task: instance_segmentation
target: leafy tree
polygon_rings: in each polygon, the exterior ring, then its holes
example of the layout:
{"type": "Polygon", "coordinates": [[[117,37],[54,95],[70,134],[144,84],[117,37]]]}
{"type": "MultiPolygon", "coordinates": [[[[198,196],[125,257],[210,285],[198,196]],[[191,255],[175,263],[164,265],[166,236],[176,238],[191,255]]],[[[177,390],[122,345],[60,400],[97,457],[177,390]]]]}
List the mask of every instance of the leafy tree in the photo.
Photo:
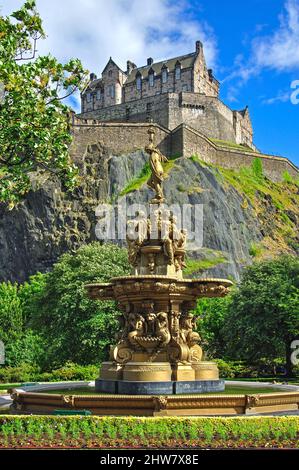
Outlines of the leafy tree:
{"type": "Polygon", "coordinates": [[[39,292],[36,299],[30,302],[31,317],[30,324],[36,331],[40,332],[44,340],[44,350],[47,357],[44,367],[48,368],[61,365],[69,361],[84,364],[97,363],[107,357],[108,346],[113,343],[118,324],[117,319],[118,311],[114,301],[93,301],[88,298],[84,286],[85,284],[98,281],[107,282],[111,277],[123,275],[129,273],[129,268],[126,250],[110,244],[101,245],[98,241],[80,248],[74,253],[68,253],[62,256],[47,276],[43,292],[39,292]]]}
{"type": "Polygon", "coordinates": [[[4,282],[0,284],[0,339],[4,342],[5,346],[8,342],[20,337],[22,333],[23,323],[22,311],[21,304],[20,300],[18,296],[18,284],[6,283],[4,282]]]}
{"type": "Polygon", "coordinates": [[[263,357],[274,358],[285,355],[287,375],[292,377],[293,371],[293,366],[291,362],[291,341],[299,337],[299,258],[285,255],[275,259],[256,263],[245,269],[239,289],[232,294],[232,300],[224,328],[224,336],[227,341],[227,353],[231,358],[242,359],[248,362],[257,360],[263,357]]]}
{"type": "Polygon", "coordinates": [[[35,0],[27,0],[21,9],[6,17],[0,16],[0,154],[0,201],[8,202],[12,205],[31,188],[30,174],[34,171],[45,171],[53,173],[62,179],[65,185],[71,187],[76,181],[77,170],[74,164],[70,159],[68,150],[71,140],[69,125],[69,108],[62,103],[63,99],[69,96],[78,89],[85,86],[86,74],[79,59],[71,59],[67,64],[62,64],[55,58],[49,55],[45,56],[37,56],[36,49],[38,41],[45,37],[41,19],[36,9],[35,0]]]}
{"type": "Polygon", "coordinates": [[[231,295],[221,298],[203,298],[198,300],[197,308],[194,313],[199,317],[197,325],[197,330],[202,339],[204,350],[210,357],[223,357],[226,349],[226,342],[223,334],[223,330],[228,314],[231,301],[231,295]]]}
{"type": "Polygon", "coordinates": [[[21,306],[24,325],[27,326],[30,324],[33,312],[35,307],[37,303],[44,293],[44,289],[45,287],[48,274],[38,272],[37,274],[30,276],[29,281],[24,282],[24,284],[20,285],[18,291],[18,295],[20,302],[21,306]]]}
{"type": "Polygon", "coordinates": [[[3,342],[5,347],[5,366],[18,366],[24,363],[36,364],[40,362],[43,350],[40,336],[29,328],[27,328],[25,315],[22,306],[23,303],[20,297],[20,290],[18,284],[4,283],[0,283],[0,338],[3,342]]]}
{"type": "Polygon", "coordinates": [[[44,360],[44,356],[45,354],[43,346],[43,342],[42,337],[31,329],[24,328],[21,335],[13,340],[9,340],[5,345],[5,366],[10,366],[14,367],[21,366],[25,364],[29,364],[35,367],[39,367],[39,366],[44,360]]]}

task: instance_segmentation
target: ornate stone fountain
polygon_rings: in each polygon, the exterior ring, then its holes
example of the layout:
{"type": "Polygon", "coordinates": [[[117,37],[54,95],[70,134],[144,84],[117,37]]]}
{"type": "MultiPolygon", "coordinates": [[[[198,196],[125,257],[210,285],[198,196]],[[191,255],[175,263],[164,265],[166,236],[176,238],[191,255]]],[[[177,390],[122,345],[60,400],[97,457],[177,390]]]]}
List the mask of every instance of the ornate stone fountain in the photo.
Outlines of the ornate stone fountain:
{"type": "Polygon", "coordinates": [[[146,149],[149,156],[151,174],[148,184],[155,192],[155,197],[150,201],[151,215],[147,216],[141,211],[137,212],[136,218],[127,222],[127,239],[129,259],[132,266],[132,275],[114,278],[109,283],[91,284],[85,286],[91,299],[116,300],[121,311],[119,336],[117,344],[111,347],[110,360],[102,364],[100,376],[96,383],[96,392],[132,394],[177,394],[224,390],[224,381],[220,380],[216,363],[203,361],[203,353],[199,334],[195,331],[196,320],[191,312],[195,307],[197,299],[201,297],[221,297],[227,294],[233,282],[223,279],[183,279],[183,270],[185,263],[187,232],[183,229],[178,229],[176,218],[165,206],[162,184],[164,178],[163,163],[166,159],[154,145],[154,131],[149,129],[150,142],[146,149]]]}

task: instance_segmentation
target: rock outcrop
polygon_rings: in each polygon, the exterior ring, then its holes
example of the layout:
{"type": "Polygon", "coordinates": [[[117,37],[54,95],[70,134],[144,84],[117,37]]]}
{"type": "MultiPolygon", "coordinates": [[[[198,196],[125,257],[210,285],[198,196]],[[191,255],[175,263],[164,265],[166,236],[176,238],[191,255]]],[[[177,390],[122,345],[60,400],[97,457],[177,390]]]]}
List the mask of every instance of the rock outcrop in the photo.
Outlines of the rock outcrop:
{"type": "MultiPolygon", "coordinates": [[[[96,223],[95,211],[100,202],[116,205],[119,197],[126,197],[127,204],[147,202],[152,196],[151,190],[146,186],[147,156],[143,150],[121,155],[112,155],[100,144],[93,144],[78,156],[81,178],[80,185],[71,193],[62,188],[60,182],[45,175],[35,175],[35,187],[18,206],[10,210],[0,207],[0,279],[22,282],[38,271],[44,272],[48,271],[61,254],[96,239],[95,231],[96,223]]],[[[164,191],[169,204],[177,204],[203,205],[203,234],[202,245],[190,243],[187,272],[190,276],[200,273],[204,276],[229,277],[238,280],[243,267],[252,261],[252,246],[256,246],[274,237],[276,228],[275,215],[278,210],[271,197],[263,201],[264,194],[255,196],[261,200],[259,212],[254,205],[251,199],[227,181],[220,171],[204,164],[197,158],[178,158],[167,163],[168,176],[164,185],[164,191]]],[[[298,214],[291,208],[287,208],[288,212],[286,225],[293,227],[298,226],[298,214]]],[[[282,251],[286,249],[295,252],[296,242],[293,237],[290,246],[282,244],[282,251]]],[[[298,201],[298,195],[294,191],[293,199],[298,201]]]]}

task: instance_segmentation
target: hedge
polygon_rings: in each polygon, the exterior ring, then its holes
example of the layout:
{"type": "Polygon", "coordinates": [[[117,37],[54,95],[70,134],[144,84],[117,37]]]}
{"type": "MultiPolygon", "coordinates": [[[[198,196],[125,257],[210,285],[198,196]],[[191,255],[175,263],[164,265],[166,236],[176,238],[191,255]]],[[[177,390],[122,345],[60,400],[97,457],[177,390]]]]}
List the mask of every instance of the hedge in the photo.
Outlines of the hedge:
{"type": "Polygon", "coordinates": [[[177,417],[162,417],[146,418],[142,417],[54,416],[23,416],[1,415],[0,420],[0,447],[14,447],[18,448],[47,447],[84,447],[113,448],[117,447],[136,448],[142,447],[163,448],[177,447],[181,448],[204,447],[216,448],[223,447],[290,447],[295,448],[299,446],[299,417],[294,416],[272,417],[177,417]]]}
{"type": "Polygon", "coordinates": [[[19,367],[0,367],[0,383],[29,382],[47,382],[79,380],[85,380],[83,381],[94,380],[99,376],[99,366],[93,365],[79,365],[70,362],[59,368],[55,369],[50,372],[40,372],[38,368],[29,364],[24,364],[19,367]]]}
{"type": "MultiPolygon", "coordinates": [[[[240,378],[246,378],[269,377],[285,377],[285,372],[284,359],[278,358],[272,360],[264,358],[264,359],[259,361],[259,363],[255,364],[247,364],[243,361],[232,361],[220,359],[211,359],[216,362],[219,369],[220,376],[227,379],[240,378]]],[[[294,366],[294,373],[299,377],[299,365],[294,366]]]]}

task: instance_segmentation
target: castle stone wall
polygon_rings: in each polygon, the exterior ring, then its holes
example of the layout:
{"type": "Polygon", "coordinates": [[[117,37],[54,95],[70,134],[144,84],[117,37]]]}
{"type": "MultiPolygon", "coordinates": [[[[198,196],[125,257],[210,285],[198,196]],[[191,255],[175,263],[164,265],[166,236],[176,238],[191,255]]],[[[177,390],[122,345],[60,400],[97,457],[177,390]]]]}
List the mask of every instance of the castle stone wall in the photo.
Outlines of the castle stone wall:
{"type": "MultiPolygon", "coordinates": [[[[100,142],[107,150],[111,154],[116,155],[137,150],[145,147],[149,140],[148,129],[150,124],[144,123],[101,123],[90,120],[83,120],[75,118],[72,125],[73,141],[71,148],[71,154],[75,159],[77,155],[83,155],[85,150],[88,145],[100,142]]],[[[171,132],[158,125],[154,124],[156,135],[156,142],[161,151],[166,155],[171,155],[171,132]]]]}
{"type": "Polygon", "coordinates": [[[177,139],[176,146],[178,153],[187,158],[193,155],[197,155],[204,161],[229,169],[238,169],[242,166],[250,166],[253,160],[258,157],[262,160],[264,174],[273,181],[281,181],[284,172],[287,171],[293,178],[298,178],[299,174],[298,168],[289,160],[283,157],[267,155],[256,152],[251,152],[225,148],[216,145],[199,132],[186,125],[182,125],[172,133],[173,139],[177,139]]]}
{"type": "Polygon", "coordinates": [[[236,136],[234,124],[233,112],[216,97],[208,96],[199,93],[183,92],[181,93],[165,93],[160,95],[143,98],[130,102],[95,110],[91,112],[80,115],[81,117],[113,122],[145,122],[151,120],[170,130],[174,129],[183,122],[198,130],[209,137],[236,142],[236,136]]]}
{"type": "Polygon", "coordinates": [[[87,146],[91,144],[100,143],[112,155],[118,155],[144,148],[148,142],[148,128],[154,125],[156,134],[156,144],[166,156],[182,156],[188,158],[195,154],[205,162],[221,166],[230,169],[237,169],[243,166],[250,166],[253,160],[257,157],[261,159],[263,164],[264,174],[273,181],[280,181],[284,172],[287,171],[294,179],[299,177],[299,169],[286,158],[282,157],[276,157],[259,153],[225,148],[215,144],[203,134],[197,130],[185,124],[181,124],[171,131],[157,124],[143,123],[106,123],[93,120],[84,120],[73,117],[72,130],[74,136],[71,153],[75,160],[84,154],[87,146]]]}
{"type": "Polygon", "coordinates": [[[173,129],[182,123],[184,123],[198,130],[209,137],[235,142],[236,140],[233,117],[233,112],[216,97],[212,97],[197,93],[181,93],[180,95],[174,94],[169,96],[169,129],[173,129]]]}

